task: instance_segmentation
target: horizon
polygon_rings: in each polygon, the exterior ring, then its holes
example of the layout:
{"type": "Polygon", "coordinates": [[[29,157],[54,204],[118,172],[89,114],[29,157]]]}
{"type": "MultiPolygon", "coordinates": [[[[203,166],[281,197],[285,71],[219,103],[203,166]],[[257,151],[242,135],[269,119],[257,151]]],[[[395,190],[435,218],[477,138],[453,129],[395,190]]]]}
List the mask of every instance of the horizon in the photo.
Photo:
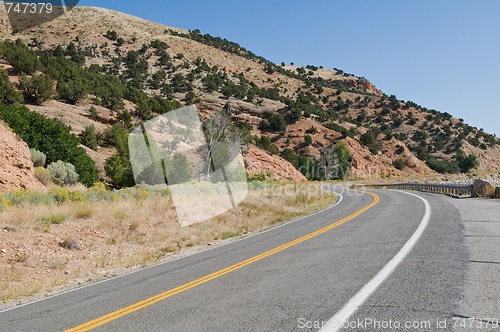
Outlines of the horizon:
{"type": "Polygon", "coordinates": [[[208,4],[198,1],[169,3],[150,1],[147,6],[119,1],[83,0],[78,5],[92,6],[116,10],[169,26],[190,30],[199,29],[201,32],[227,39],[275,63],[322,66],[329,69],[338,68],[369,80],[378,88],[388,95],[396,95],[398,99],[413,101],[427,108],[449,113],[474,127],[482,128],[487,132],[500,136],[500,113],[495,96],[498,89],[495,78],[500,76],[500,67],[496,64],[500,55],[500,36],[494,32],[500,30],[500,24],[494,15],[500,7],[500,3],[489,1],[476,5],[462,1],[446,1],[438,3],[427,1],[416,4],[400,3],[394,0],[379,4],[362,1],[329,3],[321,0],[312,7],[298,1],[287,2],[287,6],[277,3],[259,6],[260,1],[237,8],[226,0],[213,4],[208,4]],[[252,23],[258,17],[258,26],[252,23]]]}

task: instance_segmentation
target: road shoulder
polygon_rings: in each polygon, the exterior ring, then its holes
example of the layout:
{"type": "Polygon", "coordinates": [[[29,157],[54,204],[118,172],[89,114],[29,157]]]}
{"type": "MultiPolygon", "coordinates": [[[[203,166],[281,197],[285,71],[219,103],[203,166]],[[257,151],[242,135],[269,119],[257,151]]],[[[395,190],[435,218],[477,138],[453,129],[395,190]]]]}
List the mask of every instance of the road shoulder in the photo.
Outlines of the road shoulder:
{"type": "Polygon", "coordinates": [[[463,227],[465,242],[470,254],[467,266],[466,286],[463,300],[457,313],[465,317],[477,318],[473,325],[482,324],[481,331],[487,331],[495,327],[486,323],[489,319],[498,321],[500,317],[500,270],[500,200],[482,199],[456,199],[448,197],[444,199],[455,206],[460,213],[463,227]]]}

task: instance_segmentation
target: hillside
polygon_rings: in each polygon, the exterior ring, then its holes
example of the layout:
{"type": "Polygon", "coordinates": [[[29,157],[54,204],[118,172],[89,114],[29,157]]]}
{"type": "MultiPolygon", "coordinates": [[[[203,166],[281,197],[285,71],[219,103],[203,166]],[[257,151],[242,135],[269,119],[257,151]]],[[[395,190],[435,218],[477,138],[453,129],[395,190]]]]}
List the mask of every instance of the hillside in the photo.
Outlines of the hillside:
{"type": "MultiPolygon", "coordinates": [[[[29,71],[4,53],[2,66],[8,73],[10,83],[17,83],[23,75],[47,75],[56,87],[50,97],[38,102],[25,100],[30,110],[61,121],[70,126],[73,133],[79,135],[91,124],[99,134],[120,126],[126,131],[143,121],[183,105],[195,104],[202,115],[208,118],[220,110],[230,110],[234,125],[240,129],[242,142],[250,146],[246,158],[247,168],[252,175],[264,173],[275,179],[300,179],[297,169],[310,179],[319,179],[315,172],[318,167],[318,160],[328,147],[342,142],[351,153],[349,178],[365,178],[434,176],[438,173],[468,171],[467,158],[473,155],[479,162],[478,171],[500,172],[500,140],[451,116],[384,93],[366,79],[335,69],[328,69],[311,65],[305,67],[271,63],[234,43],[195,31],[186,31],[165,26],[113,11],[95,8],[79,7],[67,14],[33,29],[16,34],[5,23],[0,26],[1,39],[14,40],[20,39],[40,61],[29,71]]],[[[105,139],[86,150],[98,167],[102,179],[109,180],[104,173],[105,160],[120,150],[113,139],[105,139]]],[[[0,17],[4,23],[7,19],[2,7],[0,17]]],[[[13,44],[5,44],[4,49],[13,48],[13,44]]]]}

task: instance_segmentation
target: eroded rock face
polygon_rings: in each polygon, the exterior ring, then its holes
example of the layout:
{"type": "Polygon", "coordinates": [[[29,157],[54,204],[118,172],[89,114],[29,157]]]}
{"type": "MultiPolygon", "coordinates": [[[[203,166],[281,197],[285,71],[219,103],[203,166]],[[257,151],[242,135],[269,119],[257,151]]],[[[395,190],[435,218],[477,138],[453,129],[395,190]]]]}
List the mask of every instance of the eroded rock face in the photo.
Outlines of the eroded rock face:
{"type": "Polygon", "coordinates": [[[495,187],[494,187],[489,183],[483,180],[479,179],[478,179],[474,181],[473,186],[472,193],[472,197],[495,197],[495,187]]]}
{"type": "Polygon", "coordinates": [[[44,185],[36,178],[33,163],[32,163],[28,146],[18,137],[1,123],[0,124],[0,192],[13,191],[13,190],[28,189],[45,190],[44,185]]]}
{"type": "Polygon", "coordinates": [[[269,154],[265,151],[255,146],[249,145],[248,153],[244,156],[247,166],[247,170],[250,175],[258,174],[263,172],[268,173],[276,180],[280,180],[300,182],[307,180],[304,175],[297,170],[291,163],[279,156],[269,154]]]}
{"type": "Polygon", "coordinates": [[[497,187],[495,191],[495,198],[500,199],[500,187],[497,187]]]}

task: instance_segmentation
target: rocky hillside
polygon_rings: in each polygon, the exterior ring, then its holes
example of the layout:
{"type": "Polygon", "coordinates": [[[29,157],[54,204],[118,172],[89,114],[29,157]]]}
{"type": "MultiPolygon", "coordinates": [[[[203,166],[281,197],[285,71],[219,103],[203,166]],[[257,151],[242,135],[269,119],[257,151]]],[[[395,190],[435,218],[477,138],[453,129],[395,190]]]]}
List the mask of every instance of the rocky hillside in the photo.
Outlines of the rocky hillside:
{"type": "MultiPolygon", "coordinates": [[[[222,110],[230,110],[235,126],[241,130],[243,142],[251,147],[246,158],[247,168],[251,174],[267,173],[278,179],[300,179],[297,169],[309,178],[316,178],[314,169],[326,148],[341,143],[348,147],[351,155],[349,177],[354,178],[408,176],[431,176],[438,173],[468,171],[479,161],[479,171],[500,171],[500,140],[451,116],[383,93],[366,79],[335,69],[328,69],[312,65],[304,67],[284,64],[274,64],[232,42],[196,31],[186,31],[165,26],[113,11],[95,8],[79,7],[67,14],[33,29],[18,34],[3,23],[0,27],[0,35],[7,40],[21,40],[38,60],[34,67],[27,69],[4,51],[3,64],[11,82],[16,83],[23,76],[49,76],[55,88],[44,100],[29,100],[25,94],[24,101],[32,111],[63,121],[79,136],[91,124],[99,134],[120,126],[128,130],[143,121],[182,105],[196,104],[201,114],[208,117],[222,110]]],[[[116,152],[116,142],[100,140],[88,153],[97,163],[104,179],[104,161],[116,152]]],[[[0,10],[0,19],[6,22],[6,14],[0,10]]],[[[15,46],[4,43],[4,50],[15,46]]]]}
{"type": "Polygon", "coordinates": [[[46,188],[37,179],[35,175],[35,170],[32,162],[31,161],[29,148],[24,142],[0,122],[0,146],[0,192],[24,189],[30,189],[43,190],[46,188]]]}

